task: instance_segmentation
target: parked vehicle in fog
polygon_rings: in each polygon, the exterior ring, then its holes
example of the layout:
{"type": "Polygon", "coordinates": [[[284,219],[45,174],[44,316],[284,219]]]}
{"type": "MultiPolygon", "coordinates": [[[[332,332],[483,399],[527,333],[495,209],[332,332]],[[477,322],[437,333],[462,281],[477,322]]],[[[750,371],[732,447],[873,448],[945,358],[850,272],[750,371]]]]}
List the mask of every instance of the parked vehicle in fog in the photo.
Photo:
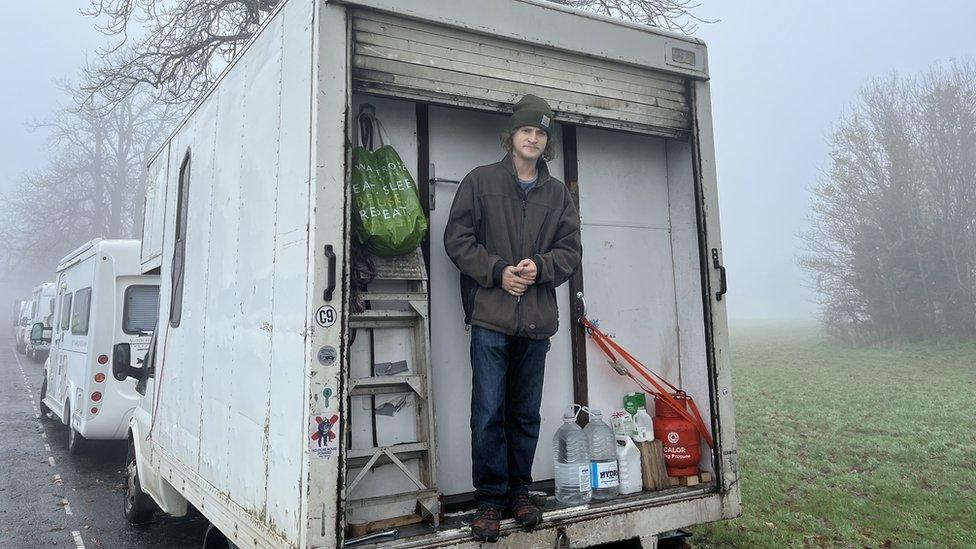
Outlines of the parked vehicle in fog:
{"type": "Polygon", "coordinates": [[[16,337],[17,328],[19,327],[22,317],[22,311],[24,304],[27,300],[14,300],[11,312],[10,322],[11,336],[16,337]]]}
{"type": "Polygon", "coordinates": [[[25,354],[29,329],[30,319],[30,306],[31,302],[29,299],[18,301],[13,330],[16,351],[21,354],[25,354]]]}
{"type": "Polygon", "coordinates": [[[128,421],[136,404],[138,395],[131,383],[120,383],[112,377],[110,359],[114,344],[126,342],[144,353],[148,346],[158,310],[159,276],[139,274],[140,241],[134,240],[108,240],[94,239],[67,255],[57,267],[55,313],[50,355],[45,365],[45,374],[40,394],[42,412],[52,411],[68,428],[68,449],[76,454],[85,439],[117,439],[126,437],[128,421]]]}
{"type": "Polygon", "coordinates": [[[56,288],[54,282],[39,285],[33,289],[30,305],[30,314],[29,327],[26,331],[26,341],[25,346],[26,354],[32,361],[39,362],[44,360],[49,354],[53,321],[56,288]]]}

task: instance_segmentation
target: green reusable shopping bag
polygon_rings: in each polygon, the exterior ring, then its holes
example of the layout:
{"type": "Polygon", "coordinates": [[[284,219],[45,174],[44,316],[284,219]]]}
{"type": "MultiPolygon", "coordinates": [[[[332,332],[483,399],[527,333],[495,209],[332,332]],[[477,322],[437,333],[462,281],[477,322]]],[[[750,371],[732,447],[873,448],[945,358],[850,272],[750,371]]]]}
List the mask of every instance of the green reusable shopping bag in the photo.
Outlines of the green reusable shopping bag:
{"type": "Polygon", "coordinates": [[[379,128],[378,121],[370,111],[364,111],[359,118],[361,145],[353,149],[352,183],[354,214],[354,230],[360,242],[372,253],[379,256],[388,257],[406,254],[414,250],[421,244],[428,227],[428,222],[420,203],[417,185],[393,146],[381,144],[380,149],[372,150],[373,127],[379,128]]]}

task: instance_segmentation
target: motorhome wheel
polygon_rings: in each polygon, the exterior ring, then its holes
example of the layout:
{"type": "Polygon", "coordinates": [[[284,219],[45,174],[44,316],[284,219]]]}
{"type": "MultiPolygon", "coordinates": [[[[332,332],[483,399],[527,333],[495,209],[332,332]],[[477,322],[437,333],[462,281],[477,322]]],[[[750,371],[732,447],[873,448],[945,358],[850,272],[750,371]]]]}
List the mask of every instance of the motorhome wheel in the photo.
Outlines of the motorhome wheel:
{"type": "Polygon", "coordinates": [[[39,395],[39,408],[41,413],[42,419],[47,419],[47,414],[51,411],[44,401],[46,397],[47,386],[46,371],[45,376],[42,383],[39,395]]]}
{"type": "Polygon", "coordinates": [[[134,443],[131,436],[128,441],[128,448],[125,472],[124,515],[128,522],[135,525],[147,523],[153,519],[155,505],[149,496],[142,491],[138,474],[134,443]]]}
{"type": "Polygon", "coordinates": [[[85,439],[71,424],[70,419],[70,408],[69,406],[68,415],[68,423],[67,446],[68,453],[72,455],[78,455],[82,453],[85,439]]]}

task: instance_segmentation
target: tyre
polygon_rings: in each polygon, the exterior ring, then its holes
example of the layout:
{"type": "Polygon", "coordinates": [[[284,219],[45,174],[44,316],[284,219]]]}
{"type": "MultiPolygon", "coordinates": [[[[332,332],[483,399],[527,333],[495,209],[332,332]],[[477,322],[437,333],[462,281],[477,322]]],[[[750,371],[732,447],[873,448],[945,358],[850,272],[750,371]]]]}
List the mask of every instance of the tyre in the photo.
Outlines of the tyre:
{"type": "Polygon", "coordinates": [[[124,472],[125,478],[124,507],[124,514],[127,521],[132,525],[146,524],[152,520],[155,512],[155,505],[149,495],[142,491],[138,473],[134,443],[130,436],[128,443],[128,448],[124,472]]]}
{"type": "Polygon", "coordinates": [[[210,524],[207,529],[204,539],[203,545],[203,549],[239,549],[238,546],[230,541],[212,524],[210,524]]]}
{"type": "Polygon", "coordinates": [[[46,399],[47,384],[46,374],[42,383],[39,396],[39,408],[41,413],[42,419],[47,419],[47,414],[51,411],[44,401],[45,397],[46,399]]]}
{"type": "Polygon", "coordinates": [[[70,420],[69,420],[67,436],[67,450],[70,455],[80,455],[83,451],[85,443],[85,438],[70,425],[70,420]]]}

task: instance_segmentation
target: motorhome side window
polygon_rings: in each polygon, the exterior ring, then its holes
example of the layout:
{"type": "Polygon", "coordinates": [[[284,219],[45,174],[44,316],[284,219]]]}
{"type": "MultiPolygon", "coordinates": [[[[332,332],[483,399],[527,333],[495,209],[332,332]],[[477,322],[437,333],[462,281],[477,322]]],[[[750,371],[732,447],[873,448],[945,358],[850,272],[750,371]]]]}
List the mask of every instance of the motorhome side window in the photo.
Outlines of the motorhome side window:
{"type": "Polygon", "coordinates": [[[135,285],[129,287],[125,290],[123,312],[123,331],[128,334],[137,334],[149,332],[153,330],[158,312],[159,298],[159,287],[154,285],[135,285]]]}
{"type": "Polygon", "coordinates": [[[183,296],[183,286],[185,262],[185,244],[187,224],[188,200],[188,189],[190,174],[190,152],[188,149],[180,169],[177,203],[176,233],[175,237],[172,270],[170,317],[169,322],[172,327],[178,327],[181,320],[181,312],[183,296]]]}
{"type": "Polygon", "coordinates": [[[91,296],[92,288],[86,288],[75,292],[74,307],[71,316],[71,333],[75,335],[88,335],[88,330],[91,296]]]}
{"type": "Polygon", "coordinates": [[[72,295],[71,293],[67,293],[62,297],[62,301],[60,325],[60,330],[65,331],[70,327],[72,295]]]}

